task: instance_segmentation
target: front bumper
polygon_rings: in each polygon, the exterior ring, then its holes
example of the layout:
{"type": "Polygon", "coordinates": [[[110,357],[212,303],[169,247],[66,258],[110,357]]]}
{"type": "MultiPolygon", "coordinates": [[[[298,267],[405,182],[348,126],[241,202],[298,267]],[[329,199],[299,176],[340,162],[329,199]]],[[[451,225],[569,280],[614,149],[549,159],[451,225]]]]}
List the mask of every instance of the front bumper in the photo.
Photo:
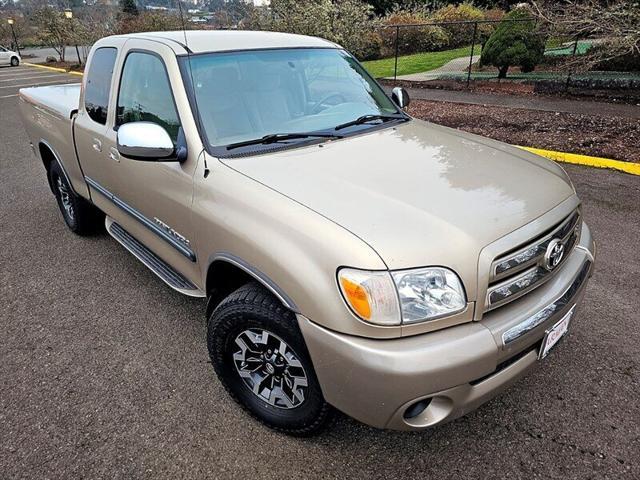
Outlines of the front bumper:
{"type": "Polygon", "coordinates": [[[519,300],[486,315],[483,319],[421,335],[387,340],[379,340],[350,336],[327,330],[298,314],[298,320],[326,400],[335,407],[358,420],[375,427],[402,430],[421,429],[452,420],[476,408],[516,381],[537,364],[538,349],[546,330],[582,299],[595,260],[595,246],[589,229],[584,223],[580,243],[553,278],[545,284],[519,300]],[[562,297],[564,301],[542,321],[532,325],[530,318],[562,297]],[[522,325],[526,325],[517,336],[512,335],[522,325]],[[418,401],[420,408],[410,410],[418,401]]]}

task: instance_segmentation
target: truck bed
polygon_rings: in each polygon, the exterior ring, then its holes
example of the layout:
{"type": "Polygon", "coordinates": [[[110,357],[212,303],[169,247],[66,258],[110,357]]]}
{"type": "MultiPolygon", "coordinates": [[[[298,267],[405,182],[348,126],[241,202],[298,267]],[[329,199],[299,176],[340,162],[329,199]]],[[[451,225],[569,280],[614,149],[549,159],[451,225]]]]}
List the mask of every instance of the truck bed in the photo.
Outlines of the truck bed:
{"type": "Polygon", "coordinates": [[[66,84],[60,85],[26,88],[20,89],[20,107],[25,128],[29,136],[33,149],[42,160],[46,167],[53,157],[60,163],[71,185],[75,192],[88,199],[89,193],[75,151],[73,129],[73,113],[78,110],[81,88],[81,84],[66,84]]]}
{"type": "Polygon", "coordinates": [[[26,88],[20,89],[20,94],[21,98],[33,105],[44,109],[51,113],[66,119],[70,119],[73,111],[78,109],[80,95],[81,83],[76,84],[68,84],[26,88]]]}

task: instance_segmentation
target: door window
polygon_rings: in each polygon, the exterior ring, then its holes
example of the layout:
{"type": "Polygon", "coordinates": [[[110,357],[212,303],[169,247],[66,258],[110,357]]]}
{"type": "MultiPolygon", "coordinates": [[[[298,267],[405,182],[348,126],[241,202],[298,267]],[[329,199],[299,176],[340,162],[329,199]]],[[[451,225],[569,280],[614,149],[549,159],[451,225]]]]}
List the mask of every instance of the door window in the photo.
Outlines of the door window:
{"type": "Polygon", "coordinates": [[[93,56],[87,78],[85,90],[85,109],[90,118],[96,122],[105,125],[107,119],[109,98],[113,72],[118,49],[112,47],[98,48],[93,56]]]}
{"type": "Polygon", "coordinates": [[[176,144],[180,124],[167,73],[162,60],[153,54],[141,52],[133,52],[128,55],[123,68],[118,99],[116,124],[121,125],[132,122],[143,121],[153,122],[163,127],[176,144]]]}

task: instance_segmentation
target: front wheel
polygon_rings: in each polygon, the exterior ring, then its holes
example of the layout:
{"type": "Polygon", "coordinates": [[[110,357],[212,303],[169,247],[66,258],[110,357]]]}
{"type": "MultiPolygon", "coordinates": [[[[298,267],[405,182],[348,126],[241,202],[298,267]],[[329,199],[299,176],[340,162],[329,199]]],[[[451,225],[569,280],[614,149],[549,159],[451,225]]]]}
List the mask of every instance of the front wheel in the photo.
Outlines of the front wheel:
{"type": "Polygon", "coordinates": [[[17,67],[19,64],[20,63],[18,58],[16,57],[12,57],[10,63],[12,67],[17,67]]]}
{"type": "Polygon", "coordinates": [[[294,315],[261,286],[251,282],[232,293],[213,311],[208,323],[208,345],[210,357],[215,370],[223,385],[232,398],[256,418],[271,428],[293,435],[308,436],[320,431],[332,417],[333,411],[324,399],[307,350],[294,315]]]}

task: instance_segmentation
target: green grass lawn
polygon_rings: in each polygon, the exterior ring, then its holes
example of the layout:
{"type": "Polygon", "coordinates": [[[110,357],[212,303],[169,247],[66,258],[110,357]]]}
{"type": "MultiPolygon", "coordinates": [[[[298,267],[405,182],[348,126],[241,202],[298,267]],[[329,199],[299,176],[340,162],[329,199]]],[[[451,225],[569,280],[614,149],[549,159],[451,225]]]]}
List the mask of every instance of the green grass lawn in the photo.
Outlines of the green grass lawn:
{"type": "MultiPolygon", "coordinates": [[[[398,57],[398,70],[397,75],[403,75],[433,70],[442,66],[453,59],[471,55],[471,46],[455,49],[437,52],[428,52],[402,56],[398,57]]],[[[393,77],[394,73],[394,64],[395,60],[392,56],[391,58],[363,62],[363,65],[374,78],[393,77]]],[[[474,50],[474,54],[480,54],[480,45],[477,45],[474,50]]]]}

